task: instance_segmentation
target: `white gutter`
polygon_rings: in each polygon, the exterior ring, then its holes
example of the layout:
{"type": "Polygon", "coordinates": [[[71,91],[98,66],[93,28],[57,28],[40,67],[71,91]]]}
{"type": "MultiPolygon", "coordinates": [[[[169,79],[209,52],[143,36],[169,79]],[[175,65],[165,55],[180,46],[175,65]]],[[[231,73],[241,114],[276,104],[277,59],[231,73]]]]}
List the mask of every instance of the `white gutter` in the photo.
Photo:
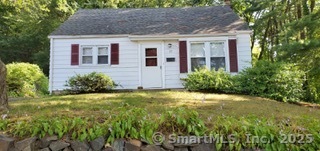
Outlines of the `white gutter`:
{"type": "Polygon", "coordinates": [[[252,34],[254,32],[251,30],[242,30],[240,31],[236,31],[237,34],[252,34]]]}
{"type": "Polygon", "coordinates": [[[50,38],[69,39],[84,38],[122,38],[127,37],[134,41],[143,40],[175,40],[188,37],[188,38],[195,37],[208,37],[227,36],[234,36],[238,34],[250,34],[253,32],[250,30],[244,30],[242,31],[231,31],[227,33],[222,33],[202,34],[185,34],[181,35],[179,34],[175,34],[155,35],[131,35],[127,34],[119,35],[52,35],[47,37],[50,38]]]}
{"type": "Polygon", "coordinates": [[[52,38],[67,39],[83,38],[116,38],[127,37],[130,35],[125,35],[126,34],[122,35],[49,35],[48,38],[52,38]]]}

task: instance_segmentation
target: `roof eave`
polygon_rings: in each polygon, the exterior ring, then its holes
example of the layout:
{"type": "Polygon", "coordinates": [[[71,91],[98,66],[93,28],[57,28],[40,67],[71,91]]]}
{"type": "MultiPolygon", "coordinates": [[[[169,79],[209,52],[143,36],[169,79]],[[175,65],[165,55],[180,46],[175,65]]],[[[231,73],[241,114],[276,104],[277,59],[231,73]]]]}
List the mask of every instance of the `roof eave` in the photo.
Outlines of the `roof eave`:
{"type": "Polygon", "coordinates": [[[102,35],[49,35],[48,38],[50,39],[54,38],[52,39],[67,39],[82,38],[116,38],[127,37],[130,35],[126,34],[118,35],[104,34],[100,34],[102,35]]]}
{"type": "Polygon", "coordinates": [[[120,38],[127,37],[134,41],[134,40],[153,39],[151,40],[173,39],[177,39],[187,37],[203,37],[222,36],[234,36],[238,34],[252,34],[252,30],[238,30],[236,31],[232,31],[225,33],[219,33],[201,34],[176,34],[150,35],[131,35],[127,34],[117,35],[109,35],[111,34],[105,35],[104,34],[98,35],[49,35],[48,38],[52,39],[66,39],[85,38],[120,38]]]}
{"type": "Polygon", "coordinates": [[[251,30],[237,30],[236,33],[239,34],[252,34],[254,32],[251,30]]]}

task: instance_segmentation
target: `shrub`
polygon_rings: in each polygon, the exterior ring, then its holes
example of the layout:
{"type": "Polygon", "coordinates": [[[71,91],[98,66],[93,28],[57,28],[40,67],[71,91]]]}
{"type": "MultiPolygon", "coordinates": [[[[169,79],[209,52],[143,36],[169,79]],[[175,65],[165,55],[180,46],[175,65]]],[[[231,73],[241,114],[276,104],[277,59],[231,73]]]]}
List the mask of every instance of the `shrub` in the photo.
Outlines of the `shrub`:
{"type": "Polygon", "coordinates": [[[188,76],[185,81],[184,85],[186,89],[193,91],[198,91],[217,92],[228,92],[229,90],[232,86],[232,79],[230,74],[226,72],[222,69],[220,69],[217,71],[213,70],[211,71],[205,68],[202,68],[188,75],[188,76]]]}
{"type": "Polygon", "coordinates": [[[47,78],[38,66],[34,64],[24,63],[12,63],[7,65],[7,81],[9,93],[9,96],[28,97],[34,97],[38,95],[47,94],[48,92],[48,80],[47,78]]]}
{"type": "Polygon", "coordinates": [[[320,84],[319,86],[320,80],[320,74],[318,75],[313,77],[309,76],[307,81],[306,82],[306,96],[305,101],[309,102],[318,103],[320,104],[320,84]]]}
{"type": "Polygon", "coordinates": [[[66,86],[68,86],[70,87],[70,91],[76,93],[81,93],[100,92],[105,92],[115,87],[116,85],[109,76],[105,75],[106,74],[93,72],[91,73],[82,75],[78,74],[70,78],[67,82],[66,86]]]}
{"type": "Polygon", "coordinates": [[[279,62],[275,63],[264,61],[258,61],[254,67],[248,68],[241,72],[236,76],[234,78],[234,85],[235,91],[239,93],[260,96],[269,98],[285,102],[296,102],[301,100],[304,96],[303,84],[304,82],[304,73],[297,68],[297,67],[292,64],[287,64],[279,62]]]}

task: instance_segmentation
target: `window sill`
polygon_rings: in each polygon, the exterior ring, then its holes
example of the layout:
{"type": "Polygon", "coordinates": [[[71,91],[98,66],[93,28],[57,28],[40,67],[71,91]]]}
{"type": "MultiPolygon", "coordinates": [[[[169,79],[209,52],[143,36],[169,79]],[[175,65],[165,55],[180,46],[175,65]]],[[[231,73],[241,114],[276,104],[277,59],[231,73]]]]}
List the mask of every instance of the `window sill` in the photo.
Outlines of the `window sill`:
{"type": "Polygon", "coordinates": [[[82,64],[78,66],[81,67],[87,68],[98,67],[103,67],[112,66],[109,64],[98,64],[100,65],[96,64],[94,65],[86,64],[82,64]]]}

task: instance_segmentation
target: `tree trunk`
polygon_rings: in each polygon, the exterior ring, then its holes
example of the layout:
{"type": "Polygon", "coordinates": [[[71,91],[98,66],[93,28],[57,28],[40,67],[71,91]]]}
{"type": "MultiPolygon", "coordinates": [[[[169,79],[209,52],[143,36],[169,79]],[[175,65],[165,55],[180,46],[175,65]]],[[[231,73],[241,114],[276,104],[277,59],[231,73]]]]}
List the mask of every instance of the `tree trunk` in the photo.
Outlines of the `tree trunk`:
{"type": "Polygon", "coordinates": [[[312,13],[315,7],[315,0],[309,0],[311,1],[310,4],[310,12],[312,13]]]}
{"type": "Polygon", "coordinates": [[[267,48],[265,46],[267,42],[267,38],[269,30],[270,24],[270,18],[267,23],[267,26],[264,32],[265,32],[262,40],[259,42],[261,42],[260,46],[261,44],[261,50],[260,54],[258,58],[258,60],[262,60],[263,56],[264,55],[267,48]]]}
{"type": "Polygon", "coordinates": [[[1,61],[1,58],[0,60],[0,111],[7,110],[8,108],[8,100],[7,96],[6,79],[6,75],[7,73],[5,64],[1,61]]]}

